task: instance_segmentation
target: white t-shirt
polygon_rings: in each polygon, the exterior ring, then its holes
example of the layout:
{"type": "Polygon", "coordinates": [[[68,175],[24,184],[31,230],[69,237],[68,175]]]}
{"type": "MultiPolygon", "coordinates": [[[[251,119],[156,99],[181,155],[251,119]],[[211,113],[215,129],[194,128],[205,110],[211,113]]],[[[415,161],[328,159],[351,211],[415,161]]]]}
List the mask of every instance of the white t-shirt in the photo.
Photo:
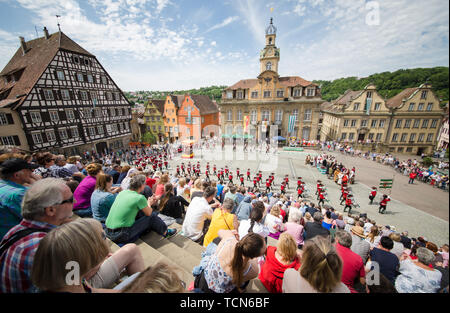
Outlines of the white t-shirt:
{"type": "MultiPolygon", "coordinates": [[[[239,228],[238,227],[239,238],[241,239],[246,235],[248,234],[248,231],[251,225],[251,221],[249,218],[248,220],[244,220],[240,221],[239,228]]],[[[270,232],[269,231],[268,227],[260,223],[256,222],[255,221],[253,228],[253,232],[260,235],[264,238],[268,236],[270,232]]]]}
{"type": "Polygon", "coordinates": [[[186,215],[182,227],[182,235],[189,238],[194,241],[198,239],[202,236],[203,232],[204,223],[206,219],[211,219],[213,213],[212,209],[204,197],[195,197],[191,202],[189,206],[186,211],[186,215]]]}
{"type": "Polygon", "coordinates": [[[77,172],[79,172],[79,171],[78,167],[74,164],[66,163],[67,164],[63,166],[63,167],[68,170],[73,174],[77,172]]]}
{"type": "Polygon", "coordinates": [[[275,229],[276,225],[282,225],[282,219],[271,214],[267,214],[265,220],[265,224],[268,228],[271,233],[276,233],[280,230],[275,229]]]}

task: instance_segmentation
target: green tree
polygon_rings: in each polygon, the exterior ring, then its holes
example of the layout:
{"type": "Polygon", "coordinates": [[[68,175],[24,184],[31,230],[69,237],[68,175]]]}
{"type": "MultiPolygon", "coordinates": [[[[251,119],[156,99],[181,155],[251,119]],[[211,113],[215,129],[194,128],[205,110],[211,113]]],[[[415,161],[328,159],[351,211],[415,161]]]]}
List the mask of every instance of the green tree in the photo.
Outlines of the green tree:
{"type": "Polygon", "coordinates": [[[153,133],[149,132],[147,132],[142,135],[141,141],[145,143],[151,144],[155,144],[156,142],[156,138],[153,133]]]}

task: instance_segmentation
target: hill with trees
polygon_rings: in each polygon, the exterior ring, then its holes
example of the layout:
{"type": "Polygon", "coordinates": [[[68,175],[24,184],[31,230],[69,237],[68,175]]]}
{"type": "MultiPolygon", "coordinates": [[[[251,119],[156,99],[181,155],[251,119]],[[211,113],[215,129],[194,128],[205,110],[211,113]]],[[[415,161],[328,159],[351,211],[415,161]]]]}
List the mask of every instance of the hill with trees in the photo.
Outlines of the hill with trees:
{"type": "MultiPolygon", "coordinates": [[[[391,98],[406,88],[417,87],[426,82],[430,83],[434,91],[441,100],[441,104],[445,104],[449,99],[449,67],[435,67],[431,68],[402,69],[392,72],[385,72],[373,74],[365,78],[351,77],[341,78],[330,81],[326,80],[314,80],[313,82],[321,85],[322,96],[324,100],[329,101],[336,99],[348,89],[355,90],[361,90],[367,85],[371,83],[375,84],[380,95],[387,98],[391,98]]],[[[181,94],[207,95],[212,99],[220,102],[222,94],[222,90],[228,86],[210,86],[197,89],[165,91],[146,91],[124,92],[128,99],[135,103],[144,103],[148,98],[159,99],[165,99],[166,95],[173,94],[181,94]]]]}
{"type": "Polygon", "coordinates": [[[328,101],[336,99],[348,89],[355,90],[361,90],[367,85],[371,83],[375,84],[380,95],[387,98],[391,98],[406,88],[417,87],[426,82],[432,85],[433,90],[441,100],[441,104],[448,102],[449,98],[449,67],[435,67],[433,68],[401,69],[394,72],[386,72],[373,74],[365,78],[349,77],[336,79],[332,81],[322,80],[314,80],[313,82],[321,85],[322,98],[328,101]]]}

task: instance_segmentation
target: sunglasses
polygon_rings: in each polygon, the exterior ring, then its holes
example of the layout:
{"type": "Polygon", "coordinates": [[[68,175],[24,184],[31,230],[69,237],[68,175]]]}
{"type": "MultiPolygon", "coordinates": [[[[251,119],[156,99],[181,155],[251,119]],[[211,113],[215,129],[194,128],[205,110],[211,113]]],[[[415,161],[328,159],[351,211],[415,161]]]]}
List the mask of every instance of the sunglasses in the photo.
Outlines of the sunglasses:
{"type": "Polygon", "coordinates": [[[74,200],[73,195],[71,198],[64,200],[60,203],[58,204],[61,205],[66,203],[70,203],[73,204],[74,202],[74,200]]]}

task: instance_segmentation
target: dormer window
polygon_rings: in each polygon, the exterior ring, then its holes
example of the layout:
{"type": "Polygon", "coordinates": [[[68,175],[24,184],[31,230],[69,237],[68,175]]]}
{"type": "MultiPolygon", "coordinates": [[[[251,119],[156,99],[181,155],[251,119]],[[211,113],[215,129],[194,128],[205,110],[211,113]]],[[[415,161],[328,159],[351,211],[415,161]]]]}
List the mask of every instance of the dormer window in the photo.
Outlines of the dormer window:
{"type": "Polygon", "coordinates": [[[233,97],[233,92],[231,91],[227,91],[226,95],[227,99],[232,99],[233,97]]]}
{"type": "Polygon", "coordinates": [[[307,91],[307,95],[308,97],[316,95],[315,94],[315,89],[313,88],[308,88],[307,91]]]}
{"type": "Polygon", "coordinates": [[[237,99],[243,99],[243,91],[237,91],[237,99]]]}
{"type": "Polygon", "coordinates": [[[296,97],[300,97],[301,95],[301,88],[295,88],[293,92],[293,96],[296,97]]]}

